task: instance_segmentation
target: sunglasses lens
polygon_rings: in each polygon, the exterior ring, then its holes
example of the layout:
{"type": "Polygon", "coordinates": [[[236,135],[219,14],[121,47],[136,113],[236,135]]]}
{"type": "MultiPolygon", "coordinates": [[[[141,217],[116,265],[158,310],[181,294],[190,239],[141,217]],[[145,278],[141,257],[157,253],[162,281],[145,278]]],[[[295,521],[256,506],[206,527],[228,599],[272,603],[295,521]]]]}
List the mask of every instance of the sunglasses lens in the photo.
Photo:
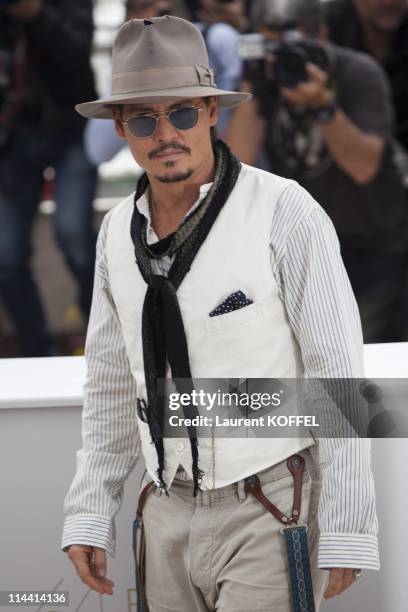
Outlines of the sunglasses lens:
{"type": "Polygon", "coordinates": [[[154,116],[145,115],[143,116],[137,116],[129,118],[127,122],[128,127],[131,133],[135,136],[140,138],[145,137],[151,136],[154,132],[156,128],[156,120],[154,116]]]}
{"type": "Polygon", "coordinates": [[[185,130],[190,129],[196,125],[198,120],[198,109],[193,107],[183,107],[170,112],[169,117],[170,121],[175,128],[179,130],[185,130]]]}

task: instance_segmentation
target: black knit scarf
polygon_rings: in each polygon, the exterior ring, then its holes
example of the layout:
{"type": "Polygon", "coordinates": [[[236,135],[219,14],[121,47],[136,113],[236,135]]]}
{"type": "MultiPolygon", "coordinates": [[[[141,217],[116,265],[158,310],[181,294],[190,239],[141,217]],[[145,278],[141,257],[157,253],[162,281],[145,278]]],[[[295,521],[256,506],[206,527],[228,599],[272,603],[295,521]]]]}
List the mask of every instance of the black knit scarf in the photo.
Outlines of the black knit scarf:
{"type": "MultiPolygon", "coordinates": [[[[168,494],[167,485],[163,479],[164,463],[163,423],[164,413],[164,401],[158,392],[158,381],[165,378],[167,359],[171,368],[172,377],[179,393],[191,393],[194,387],[191,374],[187,342],[177,295],[177,290],[188,272],[195,257],[237,181],[241,165],[222,141],[218,140],[214,146],[216,165],[213,185],[206,196],[194,212],[183,222],[175,233],[148,247],[146,234],[147,220],[138,210],[136,203],[150,185],[145,173],[138,181],[134,202],[134,209],[131,224],[131,235],[135,250],[136,262],[143,278],[148,286],[143,306],[142,319],[142,335],[144,366],[147,395],[146,419],[149,426],[150,434],[158,455],[158,467],[157,474],[160,489],[168,494]],[[151,264],[152,260],[166,255],[176,255],[167,276],[153,274],[151,264]]],[[[196,497],[203,474],[198,465],[198,442],[195,427],[189,427],[188,432],[191,445],[194,488],[194,495],[196,497]]],[[[197,413],[194,406],[191,405],[183,410],[186,417],[194,417],[197,413]]]]}

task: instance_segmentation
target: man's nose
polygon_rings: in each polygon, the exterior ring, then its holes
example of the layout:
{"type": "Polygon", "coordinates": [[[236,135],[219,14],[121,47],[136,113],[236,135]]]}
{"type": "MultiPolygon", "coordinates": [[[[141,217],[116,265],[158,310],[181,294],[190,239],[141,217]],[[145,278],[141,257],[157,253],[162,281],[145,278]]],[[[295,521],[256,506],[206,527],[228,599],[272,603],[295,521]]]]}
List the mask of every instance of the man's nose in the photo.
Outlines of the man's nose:
{"type": "Polygon", "coordinates": [[[153,135],[153,138],[155,141],[170,140],[176,136],[178,136],[178,131],[171,123],[168,118],[164,116],[160,116],[157,122],[156,129],[153,135]]]}

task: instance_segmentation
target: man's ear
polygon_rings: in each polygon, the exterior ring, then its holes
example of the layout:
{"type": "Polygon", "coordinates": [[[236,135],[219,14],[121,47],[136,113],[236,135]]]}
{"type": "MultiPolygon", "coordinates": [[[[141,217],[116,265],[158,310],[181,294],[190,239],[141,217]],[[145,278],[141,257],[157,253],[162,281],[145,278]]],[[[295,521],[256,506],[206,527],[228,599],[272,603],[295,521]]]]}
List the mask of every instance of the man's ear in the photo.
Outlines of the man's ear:
{"type": "Polygon", "coordinates": [[[209,113],[210,125],[211,127],[217,125],[218,119],[219,118],[218,111],[218,98],[214,96],[214,97],[211,98],[209,105],[209,113]]]}
{"type": "Polygon", "coordinates": [[[115,125],[115,129],[119,137],[126,140],[126,136],[124,128],[122,121],[123,113],[122,111],[116,108],[112,108],[112,112],[115,125]]]}

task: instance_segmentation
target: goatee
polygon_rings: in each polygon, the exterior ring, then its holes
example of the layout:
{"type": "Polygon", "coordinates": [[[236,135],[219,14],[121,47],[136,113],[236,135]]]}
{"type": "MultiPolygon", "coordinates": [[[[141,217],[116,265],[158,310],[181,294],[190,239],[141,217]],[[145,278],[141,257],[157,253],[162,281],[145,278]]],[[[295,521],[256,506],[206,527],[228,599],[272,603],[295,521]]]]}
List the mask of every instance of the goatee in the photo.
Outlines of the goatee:
{"type": "Polygon", "coordinates": [[[193,169],[189,169],[187,170],[178,172],[166,175],[160,176],[156,176],[156,179],[162,183],[166,183],[179,182],[186,180],[191,177],[193,173],[193,169]]]}

